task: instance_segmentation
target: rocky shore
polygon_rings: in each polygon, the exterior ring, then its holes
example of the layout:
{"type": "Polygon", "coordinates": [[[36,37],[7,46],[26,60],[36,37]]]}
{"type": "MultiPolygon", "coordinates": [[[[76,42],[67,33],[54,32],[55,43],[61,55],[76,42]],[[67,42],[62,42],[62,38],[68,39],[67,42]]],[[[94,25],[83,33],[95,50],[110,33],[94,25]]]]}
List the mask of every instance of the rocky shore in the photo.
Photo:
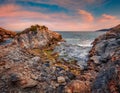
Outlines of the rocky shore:
{"type": "Polygon", "coordinates": [[[76,77],[76,80],[72,80],[66,87],[65,85],[65,91],[67,91],[67,93],[120,93],[120,25],[117,26],[113,28],[105,34],[100,36],[94,40],[92,49],[90,50],[89,55],[88,65],[88,69],[84,70],[81,74],[76,77]]]}
{"type": "MultiPolygon", "coordinates": [[[[46,27],[44,26],[34,25],[30,27],[19,33],[13,35],[8,35],[11,36],[7,38],[9,38],[13,37],[13,39],[11,43],[6,45],[1,45],[0,48],[0,93],[120,93],[120,25],[117,26],[113,28],[105,34],[100,36],[93,41],[93,46],[88,55],[86,53],[83,57],[84,61],[83,59],[82,61],[79,55],[83,54],[80,51],[81,48],[77,46],[69,45],[68,46],[65,42],[63,43],[59,43],[64,41],[61,35],[55,32],[51,31],[46,27]],[[87,63],[85,62],[88,61],[87,63]]],[[[0,41],[0,42],[4,42],[4,38],[3,35],[0,41]]],[[[1,34],[2,36],[1,32],[5,32],[0,30],[0,36],[1,34]]]]}

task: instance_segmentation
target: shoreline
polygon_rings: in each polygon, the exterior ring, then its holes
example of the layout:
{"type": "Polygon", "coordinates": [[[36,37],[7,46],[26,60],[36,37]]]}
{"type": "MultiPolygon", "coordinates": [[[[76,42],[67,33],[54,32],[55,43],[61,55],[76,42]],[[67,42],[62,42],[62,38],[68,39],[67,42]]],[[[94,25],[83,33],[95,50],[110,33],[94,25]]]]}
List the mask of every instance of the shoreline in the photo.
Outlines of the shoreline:
{"type": "Polygon", "coordinates": [[[119,79],[120,73],[119,75],[120,69],[119,71],[120,63],[119,65],[120,59],[120,55],[119,57],[120,49],[119,50],[120,42],[120,27],[119,25],[113,28],[113,30],[109,31],[106,33],[96,38],[92,44],[93,44],[92,48],[90,50],[88,55],[82,56],[83,52],[81,53],[82,48],[80,47],[74,46],[67,44],[57,44],[61,41],[63,41],[63,39],[61,35],[55,32],[50,31],[47,27],[44,26],[34,25],[29,28],[28,28],[16,35],[13,39],[13,43],[12,43],[7,46],[0,46],[0,59],[0,82],[1,86],[0,91],[2,93],[2,92],[9,93],[9,92],[14,93],[14,91],[17,93],[21,92],[22,93],[30,93],[28,92],[37,93],[76,93],[74,92],[81,93],[105,93],[104,91],[108,91],[106,93],[110,93],[114,92],[119,93],[119,85],[120,77],[119,79]],[[81,63],[78,66],[77,62],[81,63]],[[85,60],[87,56],[88,58],[89,59],[85,60]],[[84,62],[87,61],[87,63],[84,62]]]}

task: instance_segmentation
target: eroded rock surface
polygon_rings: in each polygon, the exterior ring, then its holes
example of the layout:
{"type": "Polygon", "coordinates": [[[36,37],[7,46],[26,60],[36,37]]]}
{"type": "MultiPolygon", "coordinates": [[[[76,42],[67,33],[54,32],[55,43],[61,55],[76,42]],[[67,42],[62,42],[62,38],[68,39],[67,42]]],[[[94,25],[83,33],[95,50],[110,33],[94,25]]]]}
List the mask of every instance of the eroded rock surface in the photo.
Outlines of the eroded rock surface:
{"type": "Polygon", "coordinates": [[[30,26],[32,27],[28,28],[21,32],[16,35],[15,40],[17,44],[21,47],[26,48],[37,48],[50,47],[56,44],[58,44],[56,43],[62,41],[62,36],[59,34],[55,32],[48,30],[48,28],[44,26],[34,25],[36,26],[30,26]]]}
{"type": "Polygon", "coordinates": [[[94,40],[96,41],[93,42],[93,46],[89,54],[88,69],[84,71],[79,75],[78,75],[76,79],[78,81],[73,81],[66,86],[65,91],[67,91],[67,93],[74,93],[74,91],[79,91],[76,93],[120,93],[120,59],[120,25],[117,26],[113,28],[105,34],[100,36],[94,40]],[[76,84],[76,88],[75,86],[76,84]]]}
{"type": "Polygon", "coordinates": [[[72,71],[78,67],[76,66],[71,69],[70,66],[72,65],[68,64],[63,64],[60,62],[56,62],[58,61],[57,58],[58,54],[53,53],[52,50],[58,42],[62,40],[62,39],[61,35],[55,32],[49,31],[47,27],[42,26],[34,25],[36,26],[31,26],[31,27],[22,32],[17,34],[14,39],[12,43],[12,44],[7,45],[3,46],[0,46],[0,89],[0,93],[62,93],[64,90],[64,86],[73,79],[75,78],[74,72],[73,74],[72,71]]]}
{"type": "MultiPolygon", "coordinates": [[[[120,93],[120,26],[117,26],[110,31],[103,35],[95,39],[93,43],[93,47],[89,53],[89,59],[87,64],[85,63],[86,59],[82,61],[84,62],[79,67],[76,63],[76,62],[81,60],[81,56],[80,47],[71,45],[71,46],[64,44],[56,48],[55,47],[59,41],[63,40],[62,39],[61,35],[57,33],[49,31],[45,26],[41,26],[35,25],[36,26],[31,26],[31,27],[22,32],[17,34],[13,41],[15,41],[11,44],[6,46],[0,46],[0,93],[120,93]],[[87,66],[87,68],[81,70],[82,66],[84,67],[87,66]],[[53,53],[54,47],[55,51],[53,53]]],[[[83,58],[88,56],[87,53],[83,58]]]]}

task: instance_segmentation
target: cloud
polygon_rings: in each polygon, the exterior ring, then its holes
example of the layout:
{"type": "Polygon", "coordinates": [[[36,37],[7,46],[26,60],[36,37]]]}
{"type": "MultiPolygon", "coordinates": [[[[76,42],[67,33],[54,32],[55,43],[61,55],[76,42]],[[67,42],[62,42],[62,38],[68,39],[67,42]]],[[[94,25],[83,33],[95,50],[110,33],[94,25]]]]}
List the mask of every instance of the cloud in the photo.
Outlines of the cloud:
{"type": "Polygon", "coordinates": [[[107,14],[103,14],[101,18],[98,20],[101,22],[105,22],[113,20],[113,21],[118,19],[116,17],[116,16],[109,15],[107,14]]]}
{"type": "MultiPolygon", "coordinates": [[[[49,27],[49,29],[53,30],[64,31],[89,31],[104,28],[109,28],[120,23],[120,21],[118,17],[116,16],[105,14],[100,15],[102,16],[97,17],[95,16],[90,12],[83,9],[76,9],[79,11],[74,12],[73,16],[66,13],[44,13],[36,11],[31,11],[23,8],[22,6],[14,4],[6,4],[1,6],[0,7],[0,26],[1,26],[10,30],[18,31],[23,30],[27,27],[28,27],[33,24],[36,24],[45,25],[49,27]]],[[[61,5],[65,5],[63,3],[67,4],[66,3],[67,0],[64,2],[58,1],[61,2],[61,5]]],[[[89,1],[89,2],[93,3],[95,1],[93,0],[89,1]]],[[[71,2],[72,4],[72,1],[70,0],[71,2]]]]}
{"type": "MultiPolygon", "coordinates": [[[[81,9],[82,7],[82,9],[87,6],[92,6],[90,5],[95,6],[102,5],[104,3],[110,1],[108,0],[3,0],[2,3],[4,2],[5,3],[10,3],[17,4],[22,6],[23,3],[24,6],[22,7],[27,7],[32,6],[32,7],[37,4],[37,5],[40,4],[44,4],[51,5],[51,7],[55,5],[59,6],[57,7],[65,8],[70,10],[74,10],[81,9]]],[[[46,7],[47,9],[47,6],[46,7]]]]}
{"type": "MultiPolygon", "coordinates": [[[[56,29],[60,28],[58,29],[62,28],[62,24],[69,24],[69,22],[70,22],[72,18],[70,17],[72,16],[69,16],[63,13],[59,13],[49,14],[38,12],[29,11],[25,10],[20,6],[12,4],[6,4],[8,5],[0,6],[0,11],[1,9],[0,14],[0,25],[2,25],[2,26],[11,30],[22,30],[28,26],[32,25],[33,24],[41,24],[50,26],[51,29],[56,29]],[[59,28],[52,28],[54,27],[50,25],[52,24],[55,25],[59,28]],[[66,23],[67,21],[68,23],[66,23]]],[[[73,24],[73,21],[72,22],[73,24]]]]}
{"type": "Polygon", "coordinates": [[[93,22],[94,20],[94,18],[92,14],[84,10],[79,10],[79,13],[82,18],[85,22],[93,22]]]}
{"type": "Polygon", "coordinates": [[[66,15],[67,14],[61,13],[48,14],[46,13],[36,12],[25,10],[20,6],[19,6],[12,4],[8,4],[4,6],[1,6],[0,9],[0,17],[5,18],[14,18],[21,19],[19,18],[23,19],[27,18],[25,19],[32,19],[36,20],[34,19],[45,20],[53,20],[57,19],[57,18],[61,20],[62,19],[66,19],[70,17],[66,15]]]}

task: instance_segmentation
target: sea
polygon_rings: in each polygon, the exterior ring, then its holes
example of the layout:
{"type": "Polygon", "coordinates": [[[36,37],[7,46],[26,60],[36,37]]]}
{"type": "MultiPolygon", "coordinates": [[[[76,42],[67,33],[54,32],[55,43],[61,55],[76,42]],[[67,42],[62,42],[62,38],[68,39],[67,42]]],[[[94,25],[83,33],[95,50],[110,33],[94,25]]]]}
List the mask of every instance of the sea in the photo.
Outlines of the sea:
{"type": "Polygon", "coordinates": [[[65,41],[66,41],[65,45],[66,43],[68,47],[64,49],[64,47],[62,51],[61,50],[59,51],[60,55],[64,56],[62,55],[66,54],[64,55],[69,55],[63,59],[66,60],[67,58],[71,58],[77,60],[77,64],[82,68],[80,69],[84,69],[87,65],[87,64],[89,57],[89,51],[90,51],[92,47],[92,43],[95,39],[96,38],[101,35],[105,33],[106,32],[91,32],[93,31],[87,32],[76,32],[74,31],[70,32],[59,32],[62,36],[65,41]]]}
{"type": "Polygon", "coordinates": [[[94,39],[101,35],[105,33],[106,32],[99,32],[87,31],[89,32],[83,31],[84,32],[79,31],[75,32],[76,31],[64,31],[66,32],[59,31],[58,34],[59,32],[62,36],[64,40],[67,40],[65,41],[69,44],[76,45],[84,47],[90,47],[93,45],[91,44],[94,40],[94,39]]]}

